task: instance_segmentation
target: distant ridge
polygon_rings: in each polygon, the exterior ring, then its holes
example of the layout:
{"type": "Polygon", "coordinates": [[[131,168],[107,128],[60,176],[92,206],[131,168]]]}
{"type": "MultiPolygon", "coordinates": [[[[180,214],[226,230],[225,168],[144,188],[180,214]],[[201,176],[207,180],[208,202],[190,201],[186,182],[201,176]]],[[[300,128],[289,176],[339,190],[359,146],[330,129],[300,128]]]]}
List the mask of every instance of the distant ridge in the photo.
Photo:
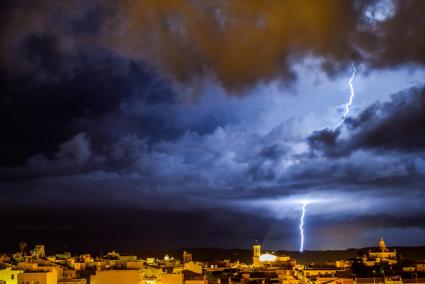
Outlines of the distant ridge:
{"type": "MultiPolygon", "coordinates": [[[[117,248],[115,250],[123,255],[136,255],[143,258],[149,257],[162,258],[167,254],[171,257],[182,258],[183,250],[192,253],[194,261],[202,261],[213,262],[228,259],[232,261],[238,260],[247,263],[252,263],[252,249],[237,249],[239,248],[228,249],[209,247],[203,248],[188,248],[164,250],[136,250],[128,251],[117,248]]],[[[316,250],[314,251],[306,250],[302,253],[295,251],[279,250],[275,251],[263,249],[264,252],[268,251],[283,255],[287,255],[296,259],[298,263],[305,264],[324,264],[338,260],[346,260],[357,256],[361,256],[374,247],[366,247],[364,248],[352,248],[344,250],[316,250]]],[[[414,261],[425,261],[425,246],[407,247],[394,246],[389,248],[395,249],[402,258],[414,261]]],[[[70,250],[72,255],[85,253],[89,253],[95,256],[100,255],[113,250],[110,248],[102,251],[70,250]]],[[[49,249],[48,243],[46,246],[47,254],[51,255],[64,252],[66,250],[49,249]]],[[[4,251],[4,248],[0,248],[0,253],[9,253],[17,251],[13,250],[4,251]]]]}

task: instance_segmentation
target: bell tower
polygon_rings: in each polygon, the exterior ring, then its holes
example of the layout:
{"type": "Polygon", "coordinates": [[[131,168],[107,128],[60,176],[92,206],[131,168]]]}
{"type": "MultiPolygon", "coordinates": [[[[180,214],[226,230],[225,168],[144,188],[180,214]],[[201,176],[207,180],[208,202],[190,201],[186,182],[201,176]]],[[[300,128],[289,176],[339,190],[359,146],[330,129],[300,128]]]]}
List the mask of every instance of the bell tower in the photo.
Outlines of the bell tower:
{"type": "Polygon", "coordinates": [[[256,267],[260,267],[260,260],[259,260],[261,253],[261,245],[256,241],[254,245],[253,246],[253,266],[256,267]]]}

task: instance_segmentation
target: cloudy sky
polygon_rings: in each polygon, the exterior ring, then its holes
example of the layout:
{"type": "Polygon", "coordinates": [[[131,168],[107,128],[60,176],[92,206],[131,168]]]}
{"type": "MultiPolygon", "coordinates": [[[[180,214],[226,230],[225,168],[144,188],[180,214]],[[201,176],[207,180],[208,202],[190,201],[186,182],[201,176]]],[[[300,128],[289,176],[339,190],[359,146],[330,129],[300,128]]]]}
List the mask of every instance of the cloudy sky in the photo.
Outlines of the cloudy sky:
{"type": "Polygon", "coordinates": [[[71,1],[40,0],[36,1],[1,1],[0,59],[1,87],[0,116],[1,135],[0,142],[0,239],[5,246],[12,246],[21,240],[50,244],[57,247],[129,249],[199,247],[248,248],[256,239],[271,249],[299,250],[299,226],[302,204],[308,202],[305,223],[306,249],[334,249],[375,245],[382,235],[389,245],[424,245],[425,233],[425,1],[370,0],[282,1],[213,1],[169,0],[157,1],[113,0],[71,1]],[[349,81],[356,68],[352,83],[355,93],[346,119],[341,122],[350,96],[349,81]]]}

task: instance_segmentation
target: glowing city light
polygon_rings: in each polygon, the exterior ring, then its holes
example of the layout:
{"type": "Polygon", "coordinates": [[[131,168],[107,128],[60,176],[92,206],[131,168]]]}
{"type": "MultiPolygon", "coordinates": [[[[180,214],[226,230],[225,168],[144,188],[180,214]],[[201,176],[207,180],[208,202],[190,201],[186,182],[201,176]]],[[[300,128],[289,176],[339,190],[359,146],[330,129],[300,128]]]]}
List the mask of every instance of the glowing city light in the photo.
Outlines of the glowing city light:
{"type": "Polygon", "coordinates": [[[275,261],[277,257],[275,255],[269,254],[262,254],[261,256],[260,254],[259,261],[264,262],[271,262],[275,261]]]}
{"type": "Polygon", "coordinates": [[[338,122],[334,128],[334,131],[344,122],[350,111],[350,107],[352,104],[355,93],[354,88],[352,83],[354,78],[355,78],[356,72],[356,68],[354,63],[352,63],[353,72],[351,77],[348,83],[350,90],[350,95],[348,103],[345,104],[345,110],[342,119],[338,122]]]}

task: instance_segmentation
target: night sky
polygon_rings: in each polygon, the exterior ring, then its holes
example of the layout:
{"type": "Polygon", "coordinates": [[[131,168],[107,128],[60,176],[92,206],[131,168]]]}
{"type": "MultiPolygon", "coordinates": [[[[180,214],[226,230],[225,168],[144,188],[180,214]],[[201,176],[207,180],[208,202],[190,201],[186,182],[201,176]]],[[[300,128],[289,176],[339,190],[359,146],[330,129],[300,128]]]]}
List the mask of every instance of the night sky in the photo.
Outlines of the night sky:
{"type": "Polygon", "coordinates": [[[24,0],[1,2],[0,67],[0,217],[0,247],[12,247],[22,240],[32,243],[44,243],[53,247],[136,249],[198,247],[249,248],[255,240],[272,249],[299,250],[298,224],[303,202],[308,202],[305,223],[306,249],[336,249],[376,245],[381,235],[389,245],[414,246],[425,243],[425,1],[392,0],[261,1],[97,0],[87,1],[24,0]],[[350,94],[348,83],[353,71],[352,63],[358,72],[352,81],[355,91],[349,114],[338,129],[333,127],[342,119],[350,94]]]}

